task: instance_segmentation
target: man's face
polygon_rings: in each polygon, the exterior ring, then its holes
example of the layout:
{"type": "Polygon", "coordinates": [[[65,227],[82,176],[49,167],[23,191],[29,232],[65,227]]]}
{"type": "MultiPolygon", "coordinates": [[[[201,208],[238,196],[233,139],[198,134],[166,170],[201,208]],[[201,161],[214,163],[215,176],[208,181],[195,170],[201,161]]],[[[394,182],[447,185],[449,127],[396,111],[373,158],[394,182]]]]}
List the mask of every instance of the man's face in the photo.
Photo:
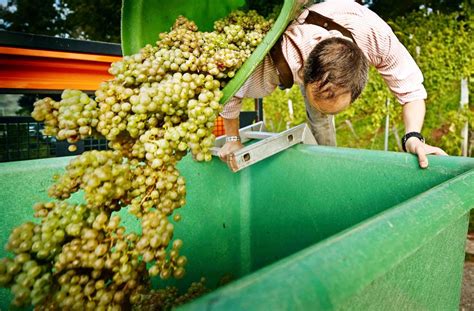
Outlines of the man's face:
{"type": "MultiPolygon", "coordinates": [[[[310,104],[317,110],[325,114],[336,114],[348,108],[351,102],[351,92],[346,90],[338,89],[334,89],[334,95],[330,97],[321,97],[319,98],[313,94],[320,92],[315,92],[315,88],[319,87],[317,83],[313,83],[306,85],[306,96],[310,104]]],[[[324,90],[322,92],[324,95],[324,90]]]]}

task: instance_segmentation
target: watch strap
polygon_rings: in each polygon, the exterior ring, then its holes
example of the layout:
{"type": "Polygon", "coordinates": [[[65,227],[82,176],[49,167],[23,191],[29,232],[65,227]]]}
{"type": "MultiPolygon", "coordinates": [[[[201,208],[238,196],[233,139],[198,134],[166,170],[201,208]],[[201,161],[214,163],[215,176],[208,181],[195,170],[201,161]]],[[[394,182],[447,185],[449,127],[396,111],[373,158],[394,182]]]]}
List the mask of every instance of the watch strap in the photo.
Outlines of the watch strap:
{"type": "Polygon", "coordinates": [[[407,152],[406,147],[406,143],[409,138],[414,137],[418,138],[420,141],[424,143],[425,141],[424,137],[418,132],[409,132],[404,135],[402,139],[402,146],[404,151],[407,152]]]}
{"type": "Polygon", "coordinates": [[[225,141],[228,142],[234,142],[241,141],[240,136],[226,136],[225,141]]]}

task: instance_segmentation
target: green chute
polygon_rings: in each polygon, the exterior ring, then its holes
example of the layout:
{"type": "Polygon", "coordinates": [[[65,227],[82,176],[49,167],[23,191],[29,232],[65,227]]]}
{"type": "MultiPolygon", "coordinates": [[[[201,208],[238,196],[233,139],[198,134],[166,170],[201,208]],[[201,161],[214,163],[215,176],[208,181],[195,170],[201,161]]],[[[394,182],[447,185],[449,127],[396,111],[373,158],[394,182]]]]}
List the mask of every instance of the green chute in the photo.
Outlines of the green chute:
{"type": "MultiPolygon", "coordinates": [[[[182,15],[195,22],[200,30],[208,31],[212,30],[213,22],[218,19],[224,17],[232,11],[240,8],[247,4],[245,0],[173,0],[166,1],[159,0],[124,0],[122,9],[121,30],[123,55],[128,55],[138,52],[140,48],[149,43],[154,45],[160,32],[168,31],[178,16],[182,15]]],[[[233,79],[223,89],[224,94],[220,104],[226,103],[239,89],[275,43],[298,11],[304,1],[298,0],[284,0],[281,11],[274,25],[262,42],[239,70],[233,79]]]]}

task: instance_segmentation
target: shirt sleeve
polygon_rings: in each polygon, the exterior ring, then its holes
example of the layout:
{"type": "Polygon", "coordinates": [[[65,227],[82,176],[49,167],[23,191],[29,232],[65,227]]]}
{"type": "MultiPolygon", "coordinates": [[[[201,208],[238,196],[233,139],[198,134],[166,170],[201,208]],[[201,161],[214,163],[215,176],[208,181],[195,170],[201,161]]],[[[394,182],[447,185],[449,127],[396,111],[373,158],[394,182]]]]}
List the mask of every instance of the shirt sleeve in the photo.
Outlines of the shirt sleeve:
{"type": "Polygon", "coordinates": [[[229,100],[220,114],[224,119],[235,119],[239,117],[240,112],[242,105],[242,98],[261,98],[266,96],[273,92],[273,90],[279,85],[279,78],[275,67],[272,62],[270,57],[267,55],[262,62],[258,65],[254,71],[243,85],[237,92],[234,97],[229,100]]]}
{"type": "Polygon", "coordinates": [[[235,96],[234,95],[225,105],[222,112],[219,114],[225,119],[235,119],[239,117],[241,108],[242,106],[242,98],[235,96]]]}
{"type": "Polygon", "coordinates": [[[378,33],[376,36],[385,36],[378,41],[383,42],[382,54],[378,58],[379,62],[374,64],[379,73],[380,73],[391,91],[396,97],[400,103],[404,104],[415,100],[426,99],[427,93],[423,85],[423,76],[421,71],[411,55],[398,39],[388,25],[384,31],[378,33]]]}

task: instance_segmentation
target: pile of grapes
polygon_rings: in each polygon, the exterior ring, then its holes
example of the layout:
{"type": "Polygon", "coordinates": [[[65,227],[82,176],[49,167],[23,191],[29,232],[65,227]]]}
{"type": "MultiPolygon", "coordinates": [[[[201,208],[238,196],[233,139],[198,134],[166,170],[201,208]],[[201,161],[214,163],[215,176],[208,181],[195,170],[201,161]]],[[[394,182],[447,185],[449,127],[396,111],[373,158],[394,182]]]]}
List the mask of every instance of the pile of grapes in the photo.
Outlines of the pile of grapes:
{"type": "Polygon", "coordinates": [[[215,138],[212,134],[215,119],[220,110],[221,90],[261,41],[273,23],[254,12],[235,11],[222,20],[216,21],[213,32],[199,32],[195,24],[183,17],[179,17],[170,31],[161,34],[156,46],[147,45],[138,53],[112,64],[109,71],[115,78],[101,84],[93,99],[78,90],[64,90],[60,103],[48,98],[36,102],[32,115],[36,120],[45,122],[44,133],[73,144],[89,136],[103,135],[109,142],[109,150],[86,152],[71,161],[63,175],[58,177],[47,193],[54,201],[35,204],[34,209],[38,222],[26,222],[13,230],[6,247],[15,257],[0,260],[0,285],[12,288],[15,306],[34,305],[39,309],[104,310],[124,310],[139,306],[161,309],[185,302],[203,292],[204,280],[193,284],[186,294],[179,295],[173,287],[150,292],[150,277],[157,276],[163,279],[184,277],[187,258],[180,254],[183,242],[173,237],[174,225],[182,217],[174,211],[185,204],[185,180],[176,167],[189,150],[197,161],[210,161],[215,138]],[[141,222],[141,233],[127,233],[116,212],[124,208],[141,222]],[[84,204],[75,204],[67,200],[74,192],[83,192],[84,204]]]}

